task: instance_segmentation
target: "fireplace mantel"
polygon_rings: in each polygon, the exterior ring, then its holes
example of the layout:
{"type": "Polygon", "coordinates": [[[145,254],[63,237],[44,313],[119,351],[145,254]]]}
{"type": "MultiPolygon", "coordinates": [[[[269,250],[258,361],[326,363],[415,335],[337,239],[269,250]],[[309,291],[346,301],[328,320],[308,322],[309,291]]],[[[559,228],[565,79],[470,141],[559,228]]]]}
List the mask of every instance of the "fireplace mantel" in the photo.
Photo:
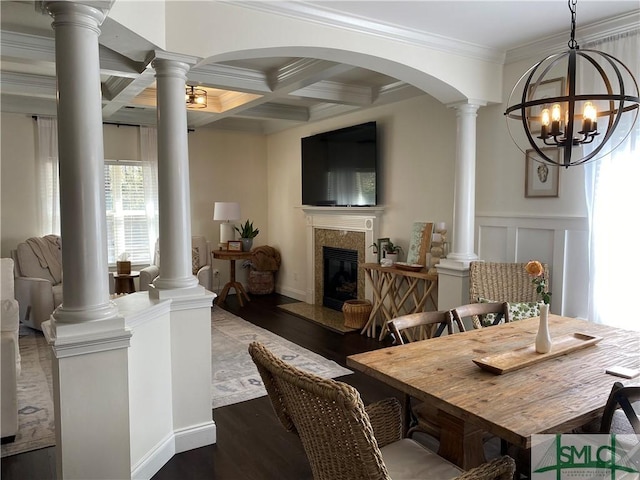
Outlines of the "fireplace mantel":
{"type": "MultiPolygon", "coordinates": [[[[379,239],[379,228],[380,220],[385,208],[380,206],[372,207],[319,207],[303,206],[302,209],[306,216],[307,238],[307,287],[306,302],[310,304],[316,304],[315,280],[316,276],[315,251],[315,229],[323,229],[343,231],[364,232],[365,240],[365,263],[377,262],[377,256],[369,246],[379,239]]],[[[365,287],[365,298],[371,298],[370,284],[365,287]]],[[[321,292],[317,292],[321,299],[321,292]]]]}

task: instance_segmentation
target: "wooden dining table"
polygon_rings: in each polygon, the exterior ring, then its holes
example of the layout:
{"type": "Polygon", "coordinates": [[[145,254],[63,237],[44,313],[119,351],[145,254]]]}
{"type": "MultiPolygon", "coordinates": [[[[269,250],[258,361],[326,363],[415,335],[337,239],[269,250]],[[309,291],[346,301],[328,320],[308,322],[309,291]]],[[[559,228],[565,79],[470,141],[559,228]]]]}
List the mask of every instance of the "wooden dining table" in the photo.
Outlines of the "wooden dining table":
{"type": "Polygon", "coordinates": [[[629,380],[605,373],[606,368],[618,365],[636,369],[640,368],[640,333],[573,318],[550,315],[549,322],[552,339],[558,346],[578,332],[589,338],[602,337],[599,341],[562,355],[552,349],[548,354],[537,354],[533,347],[539,321],[538,317],[353,355],[347,357],[347,366],[371,376],[421,401],[428,402],[437,408],[441,429],[439,454],[466,470],[486,462],[482,441],[484,432],[489,432],[521,448],[530,448],[532,435],[547,433],[565,433],[600,417],[614,382],[621,381],[626,385],[639,385],[639,377],[629,380]],[[534,358],[528,365],[500,374],[485,370],[473,361],[501,358],[514,352],[534,358]]]}

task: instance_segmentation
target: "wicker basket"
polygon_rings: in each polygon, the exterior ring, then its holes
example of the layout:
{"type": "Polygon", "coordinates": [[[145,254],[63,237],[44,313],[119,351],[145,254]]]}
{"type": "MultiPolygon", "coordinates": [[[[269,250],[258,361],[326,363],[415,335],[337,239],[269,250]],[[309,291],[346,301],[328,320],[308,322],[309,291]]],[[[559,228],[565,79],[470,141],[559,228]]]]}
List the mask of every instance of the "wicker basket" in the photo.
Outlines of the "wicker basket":
{"type": "Polygon", "coordinates": [[[250,270],[248,278],[248,289],[251,294],[263,295],[273,293],[275,285],[273,272],[269,271],[260,271],[250,270]]]}
{"type": "Polygon", "coordinates": [[[366,324],[372,310],[372,303],[368,300],[348,300],[344,302],[342,309],[345,319],[344,323],[345,327],[362,329],[366,324]]]}

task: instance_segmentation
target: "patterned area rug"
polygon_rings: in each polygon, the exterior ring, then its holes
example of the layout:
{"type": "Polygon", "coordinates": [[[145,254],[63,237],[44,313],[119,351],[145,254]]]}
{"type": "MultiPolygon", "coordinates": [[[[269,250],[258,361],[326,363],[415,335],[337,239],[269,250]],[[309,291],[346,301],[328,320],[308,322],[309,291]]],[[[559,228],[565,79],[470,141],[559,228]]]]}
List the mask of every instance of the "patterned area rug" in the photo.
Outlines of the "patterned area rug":
{"type": "MultiPolygon", "coordinates": [[[[339,365],[244,320],[216,306],[212,312],[212,407],[217,408],[267,395],[257,371],[247,351],[249,343],[255,340],[263,343],[283,360],[305,370],[326,378],[333,378],[353,373],[339,365]]],[[[19,342],[21,357],[21,374],[18,380],[19,429],[15,441],[1,446],[1,456],[5,457],[55,445],[55,432],[52,379],[51,352],[42,333],[26,327],[21,327],[19,342]]]]}
{"type": "Polygon", "coordinates": [[[352,373],[351,371],[340,366],[336,363],[307,350],[268,331],[243,320],[236,316],[218,307],[214,307],[212,315],[212,389],[213,393],[212,406],[216,408],[264,396],[266,392],[256,368],[248,353],[248,345],[253,341],[259,341],[284,361],[301,369],[325,378],[334,378],[352,373]]]}
{"type": "Polygon", "coordinates": [[[42,333],[27,327],[21,327],[20,332],[19,345],[21,356],[21,373],[18,379],[18,430],[15,441],[1,446],[1,457],[12,455],[55,445],[55,431],[52,382],[51,352],[42,333]]]}

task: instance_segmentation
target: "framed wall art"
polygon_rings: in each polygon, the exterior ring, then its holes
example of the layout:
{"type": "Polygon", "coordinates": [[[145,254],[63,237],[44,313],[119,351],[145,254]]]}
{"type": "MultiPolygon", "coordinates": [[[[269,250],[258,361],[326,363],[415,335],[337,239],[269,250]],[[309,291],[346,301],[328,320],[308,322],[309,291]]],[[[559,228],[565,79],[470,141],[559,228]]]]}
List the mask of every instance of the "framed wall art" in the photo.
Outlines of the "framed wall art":
{"type": "MultiPolygon", "coordinates": [[[[530,85],[527,100],[549,98],[563,96],[564,94],[564,77],[547,80],[542,82],[541,82],[534,91],[534,85],[530,85]]],[[[544,104],[528,108],[527,116],[529,125],[529,129],[532,134],[539,134],[541,130],[541,113],[544,107],[551,109],[551,104],[546,105],[544,104]]]]}
{"type": "MultiPolygon", "coordinates": [[[[559,173],[560,167],[537,160],[536,150],[530,149],[526,151],[525,182],[525,198],[554,197],[559,197],[559,173]]],[[[559,161],[560,149],[554,147],[542,149],[547,156],[555,161],[559,161]]]]}

